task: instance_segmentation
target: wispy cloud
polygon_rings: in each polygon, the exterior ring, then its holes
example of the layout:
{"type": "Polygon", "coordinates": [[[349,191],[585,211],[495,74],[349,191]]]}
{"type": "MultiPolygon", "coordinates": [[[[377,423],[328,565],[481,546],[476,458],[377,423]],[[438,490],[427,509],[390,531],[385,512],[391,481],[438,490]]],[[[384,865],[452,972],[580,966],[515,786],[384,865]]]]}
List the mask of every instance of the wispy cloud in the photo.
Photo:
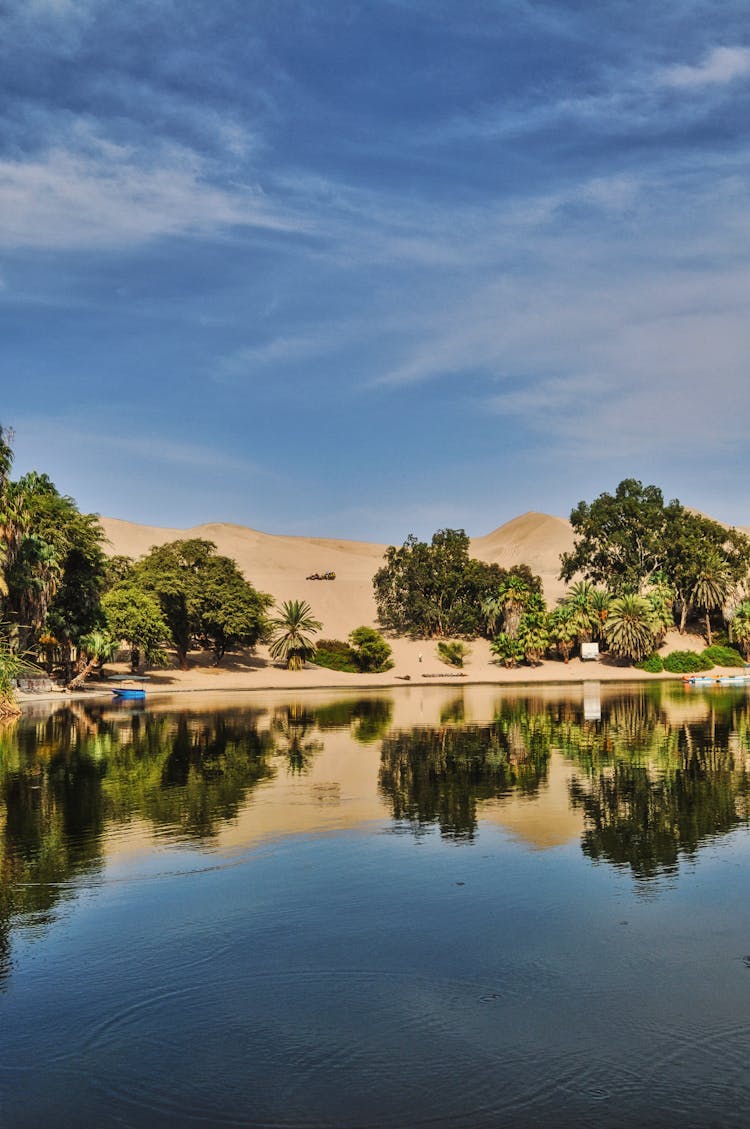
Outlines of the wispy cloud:
{"type": "Polygon", "coordinates": [[[658,77],[663,85],[678,88],[693,88],[711,85],[723,85],[750,74],[750,48],[742,46],[723,46],[712,49],[698,65],[675,65],[665,69],[658,77]]]}
{"type": "Polygon", "coordinates": [[[167,468],[190,469],[213,475],[240,474],[244,476],[268,475],[268,470],[244,457],[198,443],[177,441],[151,430],[148,434],[126,434],[96,426],[83,430],[67,417],[44,417],[24,416],[14,420],[14,428],[26,443],[49,448],[61,447],[89,452],[96,459],[126,456],[136,459],[138,463],[167,468]]]}
{"type": "Polygon", "coordinates": [[[112,143],[102,137],[88,135],[84,144],[61,145],[35,157],[0,160],[0,246],[51,248],[119,248],[163,236],[211,234],[233,226],[284,232],[300,229],[304,223],[268,200],[257,184],[223,186],[212,183],[206,163],[197,153],[176,145],[164,145],[152,153],[112,143]]]}

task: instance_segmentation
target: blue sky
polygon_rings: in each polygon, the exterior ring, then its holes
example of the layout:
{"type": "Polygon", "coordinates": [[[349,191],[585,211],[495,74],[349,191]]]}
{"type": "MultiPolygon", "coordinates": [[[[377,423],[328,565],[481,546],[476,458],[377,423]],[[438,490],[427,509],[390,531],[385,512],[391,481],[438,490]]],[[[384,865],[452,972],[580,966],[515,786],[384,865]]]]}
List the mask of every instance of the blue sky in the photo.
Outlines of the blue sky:
{"type": "Polygon", "coordinates": [[[613,0],[352,0],[0,0],[0,320],[0,421],[16,430],[17,471],[42,468],[84,508],[137,521],[182,527],[208,520],[233,521],[269,531],[399,541],[449,525],[480,535],[528,508],[567,515],[573,505],[633,475],[724,520],[750,525],[747,446],[750,399],[750,32],[746,2],[613,0]]]}

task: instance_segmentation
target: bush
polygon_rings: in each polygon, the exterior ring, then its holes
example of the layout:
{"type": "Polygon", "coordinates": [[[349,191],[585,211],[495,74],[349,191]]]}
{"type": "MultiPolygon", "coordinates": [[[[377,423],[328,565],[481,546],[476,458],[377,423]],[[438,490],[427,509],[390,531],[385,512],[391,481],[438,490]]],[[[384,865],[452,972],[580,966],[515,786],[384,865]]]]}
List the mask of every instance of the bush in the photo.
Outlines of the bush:
{"type": "Polygon", "coordinates": [[[351,632],[349,639],[354,662],[359,672],[384,672],[394,665],[391,659],[392,649],[385,639],[376,629],[366,626],[360,626],[351,632]]]}
{"type": "Polygon", "coordinates": [[[663,659],[664,670],[673,673],[695,673],[706,670],[710,670],[714,665],[710,658],[693,651],[674,651],[663,659]]]}
{"type": "Polygon", "coordinates": [[[745,661],[741,654],[732,647],[719,645],[714,645],[703,650],[702,655],[715,665],[723,667],[744,667],[745,661]]]}
{"type": "Polygon", "coordinates": [[[470,654],[470,649],[463,643],[459,641],[440,641],[437,645],[437,654],[439,659],[446,664],[461,668],[463,667],[465,658],[470,654]]]}
{"type": "Polygon", "coordinates": [[[355,654],[348,643],[340,640],[327,640],[318,641],[313,661],[315,665],[329,669],[352,673],[357,673],[359,669],[356,663],[355,654]]]}
{"type": "Polygon", "coordinates": [[[664,669],[664,663],[661,656],[655,652],[646,658],[635,664],[637,669],[651,673],[661,673],[664,669]]]}

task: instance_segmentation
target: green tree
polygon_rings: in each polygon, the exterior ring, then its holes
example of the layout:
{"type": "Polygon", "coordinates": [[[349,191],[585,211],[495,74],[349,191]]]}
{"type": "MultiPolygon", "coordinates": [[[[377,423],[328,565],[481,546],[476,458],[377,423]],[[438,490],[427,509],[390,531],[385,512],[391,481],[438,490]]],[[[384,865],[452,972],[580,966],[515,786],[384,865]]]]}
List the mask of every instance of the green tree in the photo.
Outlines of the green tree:
{"type": "Polygon", "coordinates": [[[137,587],[134,583],[125,581],[103,596],[102,605],[110,633],[116,639],[125,641],[131,649],[131,670],[138,671],[142,656],[148,666],[164,666],[163,645],[171,641],[170,630],[157,597],[154,593],[137,587]]]}
{"type": "Polygon", "coordinates": [[[384,565],[376,573],[373,581],[379,620],[383,627],[401,633],[432,638],[461,635],[471,637],[481,633],[490,637],[496,632],[491,600],[501,598],[503,584],[512,576],[524,582],[530,591],[541,592],[541,581],[524,565],[505,570],[496,564],[482,562],[469,556],[470,540],[463,530],[444,529],[435,533],[429,545],[411,535],[400,548],[390,546],[386,552],[384,565]]]}
{"type": "Polygon", "coordinates": [[[95,631],[79,639],[79,648],[83,662],[81,669],[77,675],[70,681],[68,688],[73,689],[80,685],[99,667],[105,662],[111,659],[117,651],[117,642],[107,632],[95,631]]]}
{"type": "Polygon", "coordinates": [[[610,649],[615,654],[635,662],[642,659],[654,650],[653,617],[651,606],[646,598],[635,594],[625,594],[613,600],[605,627],[605,636],[610,649]]]}
{"type": "Polygon", "coordinates": [[[562,604],[549,614],[548,621],[548,629],[551,642],[561,653],[564,661],[567,665],[578,638],[577,619],[574,609],[562,604]]]}
{"type": "Polygon", "coordinates": [[[730,594],[732,585],[729,567],[717,552],[710,552],[704,559],[696,575],[691,594],[692,602],[698,607],[704,609],[706,637],[708,646],[713,645],[710,612],[721,608],[730,594]]]}
{"type": "Polygon", "coordinates": [[[550,636],[548,624],[548,617],[544,611],[533,611],[525,614],[521,617],[517,637],[517,641],[523,652],[525,660],[531,665],[539,665],[550,643],[550,636]]]}
{"type": "Polygon", "coordinates": [[[70,648],[80,637],[102,625],[99,602],[104,572],[103,533],[97,517],[80,513],[72,497],[61,495],[47,475],[32,472],[6,486],[4,527],[6,540],[5,577],[7,583],[6,614],[16,633],[18,648],[23,651],[32,646],[46,625],[58,639],[64,652],[69,655],[70,648]]]}
{"type": "Polygon", "coordinates": [[[740,646],[746,659],[750,659],[750,600],[743,600],[736,609],[732,623],[734,637],[736,641],[740,646]]]}
{"type": "Polygon", "coordinates": [[[315,655],[315,644],[310,636],[318,632],[323,625],[312,616],[312,609],[306,601],[292,600],[283,603],[280,609],[281,615],[269,621],[273,634],[270,652],[272,658],[282,660],[290,670],[300,670],[307,659],[315,655]]]}
{"type": "Polygon", "coordinates": [[[382,672],[393,666],[391,659],[392,649],[380,632],[370,626],[360,626],[352,631],[349,636],[349,642],[353,651],[355,663],[361,672],[382,672]]]}
{"type": "Polygon", "coordinates": [[[238,646],[253,647],[264,637],[268,629],[266,612],[273,603],[273,597],[259,592],[243,577],[233,560],[224,556],[212,556],[206,560],[200,571],[199,581],[190,599],[190,610],[194,631],[213,651],[217,666],[228,650],[238,646]]]}
{"type": "MultiPolygon", "coordinates": [[[[571,513],[570,520],[575,536],[574,549],[561,557],[561,578],[568,582],[577,574],[596,584],[603,584],[615,594],[638,591],[664,565],[665,537],[668,519],[661,490],[655,486],[645,486],[636,479],[626,479],[619,484],[614,495],[605,492],[589,504],[582,500],[571,513]]],[[[682,509],[678,501],[669,505],[682,509]]]]}
{"type": "Polygon", "coordinates": [[[196,637],[213,650],[218,664],[228,647],[239,644],[252,646],[265,636],[267,628],[266,610],[272,603],[272,597],[260,593],[244,578],[232,559],[216,554],[216,545],[205,539],[193,538],[168,543],[155,547],[133,567],[129,582],[143,590],[152,592],[158,599],[177,653],[180,669],[187,669],[188,653],[196,637]]]}

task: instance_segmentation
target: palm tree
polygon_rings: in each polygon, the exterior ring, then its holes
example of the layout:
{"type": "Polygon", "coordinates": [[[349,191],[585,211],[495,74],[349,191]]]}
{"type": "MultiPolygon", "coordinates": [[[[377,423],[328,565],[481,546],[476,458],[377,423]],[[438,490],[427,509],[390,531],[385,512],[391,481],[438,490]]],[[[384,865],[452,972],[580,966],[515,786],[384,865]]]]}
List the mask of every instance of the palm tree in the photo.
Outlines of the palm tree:
{"type": "Polygon", "coordinates": [[[550,614],[548,623],[549,629],[549,635],[552,642],[562,654],[564,662],[568,663],[577,638],[577,627],[573,609],[565,605],[561,605],[550,614]]]}
{"type": "Polygon", "coordinates": [[[652,610],[648,600],[641,595],[627,594],[612,600],[608,617],[605,626],[605,636],[612,653],[637,662],[654,649],[654,640],[652,610]]]}
{"type": "Polygon", "coordinates": [[[741,647],[746,659],[750,659],[750,600],[744,600],[737,608],[732,621],[733,633],[735,640],[741,647]]]}
{"type": "Polygon", "coordinates": [[[520,620],[532,594],[529,584],[520,576],[510,575],[504,581],[500,587],[498,594],[498,598],[502,604],[504,621],[504,632],[513,638],[517,637],[520,620]]]}
{"type": "Polygon", "coordinates": [[[525,613],[520,623],[517,641],[523,652],[525,660],[531,665],[538,665],[541,661],[544,654],[550,642],[550,636],[547,624],[547,616],[543,613],[525,613]]]}
{"type": "Polygon", "coordinates": [[[694,604],[699,607],[704,609],[705,614],[706,636],[708,645],[712,646],[712,635],[710,617],[711,610],[722,607],[730,593],[732,585],[727,566],[718,553],[711,553],[706,556],[692,588],[691,597],[694,604]]]}
{"type": "Polygon", "coordinates": [[[306,660],[315,654],[315,645],[307,633],[317,633],[322,627],[322,623],[312,616],[310,606],[306,601],[292,600],[283,603],[280,608],[281,616],[270,620],[270,625],[273,630],[273,637],[270,649],[272,659],[281,659],[289,670],[300,670],[306,660]]]}
{"type": "Polygon", "coordinates": [[[598,631],[599,623],[599,617],[593,607],[593,599],[594,587],[589,581],[583,580],[572,585],[563,598],[562,605],[569,611],[571,626],[581,645],[585,642],[589,642],[598,631]]]}
{"type": "Polygon", "coordinates": [[[654,646],[659,647],[663,642],[667,631],[674,627],[674,617],[673,610],[675,599],[675,591],[670,585],[656,582],[650,585],[646,590],[644,594],[651,608],[652,614],[652,628],[654,636],[654,646]]]}
{"type": "Polygon", "coordinates": [[[517,666],[518,662],[524,657],[524,651],[518,640],[505,633],[499,633],[490,645],[490,650],[493,655],[501,661],[506,668],[511,668],[517,666]]]}
{"type": "Polygon", "coordinates": [[[81,638],[78,645],[81,653],[85,660],[81,670],[68,685],[68,689],[73,689],[82,684],[95,668],[112,658],[118,649],[118,644],[108,633],[101,631],[93,631],[81,638]]]}

